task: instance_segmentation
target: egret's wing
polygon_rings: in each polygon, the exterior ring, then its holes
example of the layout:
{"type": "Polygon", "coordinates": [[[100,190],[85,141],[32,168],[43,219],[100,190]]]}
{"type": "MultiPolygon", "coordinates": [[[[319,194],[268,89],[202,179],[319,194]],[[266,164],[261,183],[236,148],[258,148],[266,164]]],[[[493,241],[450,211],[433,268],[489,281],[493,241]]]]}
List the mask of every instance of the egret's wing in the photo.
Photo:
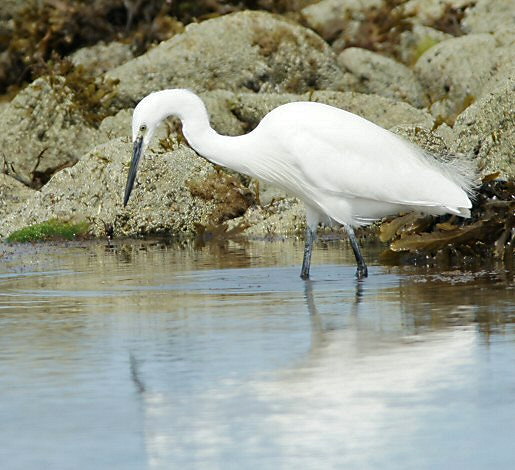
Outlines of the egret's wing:
{"type": "Polygon", "coordinates": [[[325,123],[325,125],[306,126],[298,125],[287,138],[290,143],[296,165],[308,184],[320,192],[330,195],[364,199],[401,205],[435,207],[442,206],[469,207],[470,203],[464,191],[453,183],[425,158],[423,153],[393,134],[374,125],[370,128],[357,126],[351,129],[325,123]]]}

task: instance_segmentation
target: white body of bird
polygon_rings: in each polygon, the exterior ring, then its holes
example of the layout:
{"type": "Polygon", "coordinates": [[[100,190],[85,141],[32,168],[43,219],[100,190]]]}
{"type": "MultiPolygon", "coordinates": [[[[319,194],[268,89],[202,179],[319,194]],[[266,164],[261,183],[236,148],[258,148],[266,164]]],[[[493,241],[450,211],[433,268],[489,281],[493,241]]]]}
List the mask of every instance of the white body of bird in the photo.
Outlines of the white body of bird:
{"type": "Polygon", "coordinates": [[[243,136],[222,136],[211,128],[207,111],[201,99],[189,90],[175,89],[152,93],[142,100],[135,109],[133,119],[133,139],[135,143],[135,156],[130,174],[125,197],[125,204],[130,194],[140,156],[149,143],[156,128],[167,116],[174,115],[181,118],[184,136],[195,151],[210,161],[257,178],[280,188],[303,201],[306,206],[308,227],[314,232],[319,222],[328,221],[343,224],[346,228],[366,224],[385,216],[405,211],[416,211],[438,215],[448,213],[469,217],[472,204],[468,196],[474,183],[460,165],[443,164],[403,139],[365,119],[341,109],[315,102],[295,102],[282,105],[268,113],[254,130],[243,136]]]}

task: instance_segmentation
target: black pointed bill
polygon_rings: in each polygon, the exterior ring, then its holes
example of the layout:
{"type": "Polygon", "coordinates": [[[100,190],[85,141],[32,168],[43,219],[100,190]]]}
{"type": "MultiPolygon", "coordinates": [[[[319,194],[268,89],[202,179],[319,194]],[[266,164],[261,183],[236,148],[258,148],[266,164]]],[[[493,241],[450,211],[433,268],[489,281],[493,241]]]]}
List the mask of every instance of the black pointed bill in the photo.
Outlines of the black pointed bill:
{"type": "Polygon", "coordinates": [[[130,197],[136,177],[139,163],[143,150],[143,137],[139,136],[134,142],[133,151],[133,156],[130,165],[126,186],[123,204],[126,206],[130,197]]]}

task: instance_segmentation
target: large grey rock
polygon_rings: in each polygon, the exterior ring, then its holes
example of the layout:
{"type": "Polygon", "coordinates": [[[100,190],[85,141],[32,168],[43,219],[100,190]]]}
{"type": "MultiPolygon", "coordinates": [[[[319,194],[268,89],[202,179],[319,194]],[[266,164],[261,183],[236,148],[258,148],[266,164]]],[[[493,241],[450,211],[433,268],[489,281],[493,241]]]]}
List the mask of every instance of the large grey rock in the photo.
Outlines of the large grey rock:
{"type": "Polygon", "coordinates": [[[3,223],[3,220],[8,214],[13,212],[19,208],[27,199],[33,195],[34,191],[15,179],[10,177],[7,175],[0,173],[0,227],[3,223]]]}
{"type": "Polygon", "coordinates": [[[94,144],[96,132],[85,122],[81,109],[73,102],[71,92],[57,76],[52,83],[42,78],[38,79],[18,94],[3,111],[0,127],[0,146],[6,163],[5,168],[6,172],[26,185],[39,187],[46,182],[51,175],[60,169],[75,164],[83,153],[94,144]]]}
{"type": "Polygon", "coordinates": [[[342,69],[354,75],[358,82],[357,91],[368,94],[374,94],[400,101],[404,101],[418,108],[427,105],[427,98],[422,87],[413,71],[404,65],[399,63],[392,59],[365,49],[352,47],[344,50],[338,57],[338,62],[342,69]]]}
{"type": "MultiPolygon", "coordinates": [[[[121,205],[132,147],[129,138],[118,138],[95,148],[86,155],[74,166],[58,173],[39,191],[34,193],[23,206],[9,215],[0,226],[0,237],[5,237],[14,231],[25,226],[55,218],[77,221],[90,221],[92,235],[102,237],[112,226],[115,236],[138,236],[156,234],[192,234],[196,232],[196,224],[208,225],[218,220],[213,220],[213,214],[223,215],[229,202],[215,197],[192,195],[192,183],[201,188],[209,184],[208,178],[213,178],[216,169],[187,146],[181,145],[171,151],[166,151],[158,144],[149,150],[141,163],[131,200],[126,208],[121,205]]],[[[220,194],[239,195],[245,188],[234,184],[234,180],[227,180],[222,173],[215,177],[223,182],[215,188],[220,194]]],[[[226,212],[231,215],[234,208],[226,212]]]]}
{"type": "Polygon", "coordinates": [[[512,32],[515,24],[515,5],[513,0],[476,0],[472,6],[466,10],[465,15],[462,21],[462,28],[469,33],[494,33],[502,29],[511,30],[512,32]]]}
{"type": "Polygon", "coordinates": [[[457,152],[472,154],[477,158],[482,174],[494,173],[500,171],[503,177],[515,178],[515,74],[503,80],[499,80],[498,86],[487,93],[479,100],[462,113],[457,119],[454,128],[456,138],[453,149],[457,152]]]}
{"type": "Polygon", "coordinates": [[[486,34],[474,34],[447,40],[438,44],[427,51],[418,61],[414,70],[428,93],[432,104],[430,108],[432,115],[453,119],[469,104],[481,95],[482,89],[495,74],[501,64],[513,57],[513,52],[510,48],[498,46],[494,37],[486,34]]]}
{"type": "Polygon", "coordinates": [[[109,72],[109,76],[120,80],[119,99],[121,107],[129,107],[151,91],[167,88],[188,87],[198,92],[219,89],[238,91],[243,90],[266,92],[304,92],[310,89],[347,89],[351,84],[336,64],[336,59],[329,46],[319,37],[308,29],[265,12],[245,11],[193,24],[189,24],[184,33],[162,43],[145,54],[109,72]]]}

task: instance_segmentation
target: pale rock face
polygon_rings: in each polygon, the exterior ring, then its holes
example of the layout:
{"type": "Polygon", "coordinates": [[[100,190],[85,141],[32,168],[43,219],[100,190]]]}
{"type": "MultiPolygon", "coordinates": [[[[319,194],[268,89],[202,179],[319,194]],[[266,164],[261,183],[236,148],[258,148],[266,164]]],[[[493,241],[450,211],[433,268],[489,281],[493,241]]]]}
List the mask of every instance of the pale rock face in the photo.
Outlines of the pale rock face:
{"type": "Polygon", "coordinates": [[[24,204],[24,202],[32,196],[35,191],[27,187],[22,183],[11,177],[5,174],[0,173],[0,221],[4,219],[7,214],[14,211],[24,204]]]}
{"type": "Polygon", "coordinates": [[[358,81],[357,91],[369,94],[374,94],[408,103],[415,107],[420,108],[428,104],[424,91],[415,74],[412,70],[392,59],[365,49],[355,48],[346,48],[338,57],[338,62],[342,69],[354,75],[358,81]]]}
{"type": "Polygon", "coordinates": [[[515,24],[515,6],[513,0],[477,0],[473,6],[466,10],[462,25],[463,29],[468,33],[495,33],[501,30],[510,31],[513,33],[513,27],[515,24]]]}
{"type": "Polygon", "coordinates": [[[456,139],[453,146],[454,151],[474,156],[477,160],[482,174],[486,175],[499,171],[504,178],[515,178],[515,75],[512,67],[510,77],[506,80],[499,80],[498,85],[487,92],[475,103],[465,110],[457,119],[454,128],[456,139]]]}
{"type": "Polygon", "coordinates": [[[511,48],[500,46],[492,35],[484,34],[473,34],[450,39],[437,44],[422,55],[415,65],[414,70],[422,85],[428,93],[431,103],[430,110],[433,116],[450,117],[454,118],[458,115],[472,102],[480,97],[483,89],[494,76],[501,65],[506,62],[513,53],[511,48]]]}
{"type": "Polygon", "coordinates": [[[5,108],[0,123],[0,146],[3,150],[7,173],[28,186],[39,187],[47,181],[51,175],[60,169],[74,165],[91,146],[94,141],[95,130],[86,124],[80,111],[71,99],[71,93],[60,79],[54,85],[41,77],[19,93],[5,108]]]}

